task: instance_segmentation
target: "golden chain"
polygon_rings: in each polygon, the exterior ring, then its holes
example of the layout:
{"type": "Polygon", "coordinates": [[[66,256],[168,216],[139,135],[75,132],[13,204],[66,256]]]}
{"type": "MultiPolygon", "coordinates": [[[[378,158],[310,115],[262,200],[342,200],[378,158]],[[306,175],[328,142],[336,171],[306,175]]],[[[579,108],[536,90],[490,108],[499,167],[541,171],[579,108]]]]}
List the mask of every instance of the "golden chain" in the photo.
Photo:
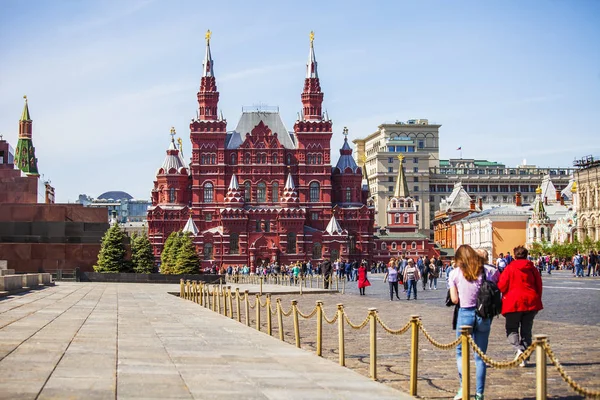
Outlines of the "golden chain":
{"type": "Polygon", "coordinates": [[[419,328],[426,338],[433,346],[443,350],[449,350],[457,346],[461,341],[461,337],[459,337],[454,341],[450,343],[445,344],[438,342],[427,332],[423,326],[422,322],[419,319],[418,324],[419,328]]]}
{"type": "Polygon", "coordinates": [[[317,312],[318,308],[318,306],[314,306],[316,307],[310,312],[312,313],[304,315],[306,314],[301,313],[299,309],[297,309],[297,312],[299,316],[305,319],[309,319],[313,317],[317,312]]]}
{"type": "MultiPolygon", "coordinates": [[[[477,353],[484,362],[493,368],[498,369],[507,369],[514,368],[527,359],[528,359],[535,350],[535,344],[530,345],[528,348],[523,351],[523,353],[513,360],[504,362],[498,362],[493,360],[489,357],[477,346],[472,337],[469,336],[468,339],[469,344],[476,354],[477,353]]],[[[461,339],[460,337],[457,339],[461,339]]]]}
{"type": "Polygon", "coordinates": [[[410,327],[411,323],[410,321],[403,327],[397,330],[394,330],[390,328],[386,325],[384,323],[380,318],[380,317],[377,313],[376,315],[376,319],[384,330],[389,333],[393,335],[400,335],[406,332],[410,327]]]}
{"type": "Polygon", "coordinates": [[[589,389],[585,388],[574,382],[572,378],[568,375],[554,354],[548,343],[544,343],[544,347],[545,351],[549,358],[551,362],[557,369],[559,373],[565,382],[576,392],[583,396],[590,398],[600,398],[600,391],[593,391],[589,389]]]}
{"type": "Polygon", "coordinates": [[[260,301],[260,297],[259,296],[258,301],[260,305],[260,307],[264,308],[267,306],[267,302],[266,298],[264,304],[260,301]]]}
{"type": "Polygon", "coordinates": [[[293,310],[293,307],[287,312],[284,311],[281,305],[280,306],[281,312],[283,316],[287,316],[286,317],[291,315],[293,310]]]}
{"type": "Polygon", "coordinates": [[[322,314],[325,321],[329,324],[333,324],[338,320],[339,314],[337,311],[332,319],[328,319],[323,309],[323,314],[322,314]]]}
{"type": "Polygon", "coordinates": [[[358,330],[362,329],[364,327],[368,324],[370,316],[371,315],[367,315],[367,316],[363,322],[359,325],[356,325],[351,322],[345,311],[344,312],[344,318],[345,320],[351,328],[358,330]]]}
{"type": "Polygon", "coordinates": [[[248,300],[248,304],[250,309],[254,309],[257,305],[258,303],[259,305],[260,301],[255,301],[254,305],[251,304],[249,300],[249,297],[248,300]]]}

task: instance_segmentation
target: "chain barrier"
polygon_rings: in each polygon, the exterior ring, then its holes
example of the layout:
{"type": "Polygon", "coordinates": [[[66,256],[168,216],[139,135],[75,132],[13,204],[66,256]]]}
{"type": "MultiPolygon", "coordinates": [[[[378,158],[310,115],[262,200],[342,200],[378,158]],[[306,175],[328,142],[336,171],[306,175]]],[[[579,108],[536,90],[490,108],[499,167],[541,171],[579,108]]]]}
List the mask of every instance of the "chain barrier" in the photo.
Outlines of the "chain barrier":
{"type": "Polygon", "coordinates": [[[411,325],[410,321],[403,327],[397,330],[394,330],[388,327],[381,319],[379,315],[380,314],[376,314],[375,318],[382,328],[387,332],[393,335],[400,335],[408,331],[411,325]]]}
{"type": "Polygon", "coordinates": [[[344,310],[343,314],[344,316],[345,321],[347,322],[350,327],[356,330],[359,330],[363,328],[369,323],[370,315],[368,315],[362,323],[358,325],[356,325],[352,323],[344,310]]]}
{"type": "Polygon", "coordinates": [[[297,312],[299,316],[305,319],[309,319],[313,317],[317,312],[318,310],[318,306],[314,306],[316,307],[308,314],[303,314],[298,308],[297,312]]]}
{"type": "Polygon", "coordinates": [[[555,355],[548,343],[544,343],[544,348],[547,355],[551,362],[556,368],[563,379],[573,390],[579,394],[588,398],[600,398],[600,391],[594,391],[583,387],[576,383],[566,372],[555,355]]]}
{"type": "Polygon", "coordinates": [[[255,309],[256,306],[260,304],[260,301],[259,300],[255,300],[255,302],[253,306],[250,301],[250,297],[248,297],[248,304],[250,309],[255,309]]]}
{"type": "Polygon", "coordinates": [[[468,339],[469,344],[475,353],[477,353],[484,362],[493,368],[498,369],[508,369],[516,367],[531,356],[535,350],[535,343],[531,345],[518,357],[513,360],[505,362],[498,362],[493,360],[489,357],[477,346],[475,342],[471,336],[469,336],[468,339]]]}
{"type": "Polygon", "coordinates": [[[260,296],[258,299],[258,302],[261,308],[266,308],[267,304],[267,301],[265,297],[265,300],[264,305],[260,300],[260,296]]]}
{"type": "Polygon", "coordinates": [[[287,316],[286,317],[291,315],[293,311],[293,307],[287,312],[284,311],[283,306],[281,306],[281,312],[283,316],[287,316]]]}
{"type": "Polygon", "coordinates": [[[423,333],[426,338],[433,346],[443,350],[449,350],[455,347],[459,344],[461,343],[461,338],[460,336],[454,341],[450,343],[444,344],[437,341],[430,335],[424,327],[420,319],[417,323],[419,330],[423,333]]]}
{"type": "Polygon", "coordinates": [[[323,309],[323,313],[322,315],[324,320],[329,324],[333,324],[338,320],[338,316],[339,316],[337,312],[335,313],[333,318],[331,319],[327,318],[326,314],[323,309]]]}

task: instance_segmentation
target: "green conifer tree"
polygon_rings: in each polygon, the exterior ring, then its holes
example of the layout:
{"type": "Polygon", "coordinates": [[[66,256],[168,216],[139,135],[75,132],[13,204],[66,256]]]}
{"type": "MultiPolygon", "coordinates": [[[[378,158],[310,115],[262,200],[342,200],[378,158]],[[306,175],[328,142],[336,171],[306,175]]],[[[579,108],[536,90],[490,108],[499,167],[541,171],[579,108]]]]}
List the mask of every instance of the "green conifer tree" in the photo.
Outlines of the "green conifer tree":
{"type": "Polygon", "coordinates": [[[181,232],[177,231],[173,231],[169,236],[165,242],[161,256],[161,263],[160,272],[163,274],[172,274],[176,273],[175,270],[177,257],[181,243],[181,232]]]}
{"type": "Polygon", "coordinates": [[[195,274],[199,273],[199,258],[195,246],[189,233],[187,233],[180,236],[180,245],[176,259],[175,274],[195,274]]]}
{"type": "Polygon", "coordinates": [[[125,259],[126,251],[123,243],[125,237],[124,233],[117,224],[115,224],[109,228],[103,237],[100,252],[99,252],[97,265],[94,268],[96,272],[101,272],[105,273],[112,272],[122,272],[127,268],[125,259]]]}
{"type": "Polygon", "coordinates": [[[145,232],[141,235],[132,235],[132,245],[131,249],[132,253],[132,263],[134,272],[139,273],[144,273],[148,274],[154,272],[154,257],[151,244],[145,232]]]}

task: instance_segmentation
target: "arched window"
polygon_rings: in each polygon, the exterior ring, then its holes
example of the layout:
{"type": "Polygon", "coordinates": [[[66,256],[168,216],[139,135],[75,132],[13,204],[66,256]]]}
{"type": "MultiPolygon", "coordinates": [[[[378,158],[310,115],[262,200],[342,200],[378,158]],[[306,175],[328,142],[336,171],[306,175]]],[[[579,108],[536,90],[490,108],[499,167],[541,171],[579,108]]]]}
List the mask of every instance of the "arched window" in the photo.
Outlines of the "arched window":
{"type": "Polygon", "coordinates": [[[288,233],[287,236],[287,253],[290,254],[295,254],[296,252],[296,234],[294,233],[288,233]]]}
{"type": "Polygon", "coordinates": [[[246,164],[250,164],[251,162],[251,158],[250,153],[246,153],[244,157],[244,163],[246,164]]]}
{"type": "Polygon", "coordinates": [[[395,214],[395,223],[400,223],[400,214],[396,213],[398,214],[395,214]]]}
{"type": "Polygon", "coordinates": [[[291,165],[292,163],[292,158],[291,154],[287,154],[286,163],[287,165],[291,165]]]}
{"type": "Polygon", "coordinates": [[[533,230],[533,241],[536,241],[537,239],[537,228],[534,227],[533,230]]]}
{"type": "Polygon", "coordinates": [[[387,244],[384,242],[382,242],[381,245],[381,250],[386,250],[387,248],[387,244]]]}
{"type": "Polygon", "coordinates": [[[233,165],[237,164],[237,155],[234,153],[232,153],[231,156],[231,164],[233,165]]]}
{"type": "Polygon", "coordinates": [[[170,203],[174,203],[176,200],[175,192],[175,188],[170,188],[169,193],[169,201],[170,203]]]}
{"type": "Polygon", "coordinates": [[[279,192],[278,194],[279,188],[279,184],[276,182],[275,181],[272,185],[272,202],[278,202],[279,200],[279,192]]]}
{"type": "Polygon", "coordinates": [[[201,163],[202,165],[206,164],[206,161],[205,156],[203,153],[201,156],[201,163]]]}
{"type": "Polygon", "coordinates": [[[401,247],[404,251],[407,247],[407,246],[406,242],[402,242],[401,247]]]}
{"type": "Polygon", "coordinates": [[[309,201],[312,202],[318,202],[320,199],[320,186],[318,182],[313,182],[310,184],[309,195],[309,201]]]}
{"type": "Polygon", "coordinates": [[[207,182],[204,186],[204,202],[206,203],[210,203],[214,201],[214,188],[212,183],[211,182],[207,182]]]}
{"type": "Polygon", "coordinates": [[[397,248],[397,245],[394,241],[391,245],[391,249],[394,250],[398,249],[397,248]]]}
{"type": "Polygon", "coordinates": [[[412,242],[411,245],[411,249],[415,249],[417,248],[417,244],[416,242],[412,242]]]}
{"type": "Polygon", "coordinates": [[[239,234],[237,233],[231,233],[230,237],[230,241],[229,254],[239,254],[239,234]]]}
{"type": "Polygon", "coordinates": [[[330,255],[330,257],[331,261],[335,261],[339,259],[339,250],[337,249],[332,249],[330,255]]]}
{"type": "Polygon", "coordinates": [[[211,164],[215,165],[216,163],[216,156],[217,155],[213,154],[211,156],[211,164]]]}
{"type": "Polygon", "coordinates": [[[355,254],[357,249],[356,246],[356,237],[353,235],[349,237],[349,250],[350,254],[355,254]]]}
{"type": "Polygon", "coordinates": [[[352,197],[351,188],[347,187],[345,191],[345,200],[346,202],[350,202],[352,201],[352,197]]]}
{"type": "Polygon", "coordinates": [[[309,154],[307,156],[307,164],[309,164],[309,165],[313,163],[312,160],[312,156],[313,155],[309,154]]]}
{"type": "Polygon", "coordinates": [[[320,243],[317,242],[313,244],[312,257],[314,259],[321,259],[322,257],[322,247],[320,243]]]}
{"type": "Polygon", "coordinates": [[[213,247],[212,243],[205,243],[204,246],[203,252],[203,256],[204,260],[212,260],[213,258],[213,247]]]}
{"type": "Polygon", "coordinates": [[[544,227],[541,227],[540,230],[540,239],[543,241],[545,238],[545,232],[544,227]]]}
{"type": "Polygon", "coordinates": [[[276,153],[273,153],[272,156],[272,164],[277,164],[278,162],[278,158],[276,153]]]}
{"type": "Polygon", "coordinates": [[[403,219],[404,217],[404,224],[408,224],[409,222],[409,216],[408,214],[404,214],[403,219]]]}
{"type": "Polygon", "coordinates": [[[319,154],[317,156],[317,161],[316,163],[320,165],[321,163],[322,165],[322,156],[323,155],[319,154]]]}
{"type": "Polygon", "coordinates": [[[247,180],[244,184],[244,198],[246,202],[250,202],[251,200],[251,183],[248,181],[247,180]]]}
{"type": "Polygon", "coordinates": [[[260,202],[266,202],[266,185],[264,182],[260,182],[257,186],[257,201],[260,202]]]}

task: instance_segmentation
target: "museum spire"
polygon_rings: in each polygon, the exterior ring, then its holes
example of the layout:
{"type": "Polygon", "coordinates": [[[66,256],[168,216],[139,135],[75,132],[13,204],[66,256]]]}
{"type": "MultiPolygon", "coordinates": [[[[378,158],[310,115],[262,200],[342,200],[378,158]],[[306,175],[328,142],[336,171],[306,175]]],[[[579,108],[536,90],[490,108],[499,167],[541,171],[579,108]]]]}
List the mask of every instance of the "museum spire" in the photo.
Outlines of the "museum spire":
{"type": "Polygon", "coordinates": [[[26,174],[29,175],[39,176],[37,164],[37,159],[35,156],[35,149],[32,142],[32,120],[29,111],[27,96],[23,96],[25,102],[21,117],[19,121],[19,133],[14,163],[20,169],[26,174]]]}
{"type": "Polygon", "coordinates": [[[205,57],[203,63],[203,71],[201,79],[200,89],[197,95],[199,108],[198,111],[198,119],[202,121],[213,121],[218,119],[218,105],[219,95],[214,74],[213,63],[210,47],[210,40],[213,33],[209,30],[205,34],[206,46],[205,57]]]}
{"type": "Polygon", "coordinates": [[[317,69],[317,63],[314,51],[314,32],[311,31],[310,36],[310,43],[309,56],[304,87],[302,94],[303,112],[302,114],[303,120],[316,120],[321,121],[323,118],[322,110],[323,94],[321,90],[317,69]]]}
{"type": "Polygon", "coordinates": [[[400,155],[397,157],[399,161],[398,174],[394,192],[394,197],[399,198],[405,198],[409,197],[409,192],[408,185],[404,170],[403,162],[404,156],[400,155]]]}

